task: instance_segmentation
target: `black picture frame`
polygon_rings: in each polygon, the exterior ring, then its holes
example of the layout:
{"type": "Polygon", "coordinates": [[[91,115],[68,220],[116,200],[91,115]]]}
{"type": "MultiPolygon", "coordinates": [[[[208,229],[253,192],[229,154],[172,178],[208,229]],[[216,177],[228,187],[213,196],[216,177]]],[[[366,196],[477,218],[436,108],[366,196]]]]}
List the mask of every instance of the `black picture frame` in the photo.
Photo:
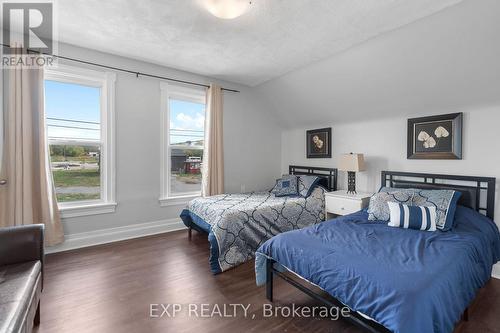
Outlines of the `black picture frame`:
{"type": "Polygon", "coordinates": [[[329,128],[325,128],[310,130],[306,131],[306,158],[331,158],[331,127],[329,128]]]}
{"type": "Polygon", "coordinates": [[[407,154],[407,159],[462,159],[462,151],[463,113],[448,114],[433,116],[408,119],[407,154]]]}

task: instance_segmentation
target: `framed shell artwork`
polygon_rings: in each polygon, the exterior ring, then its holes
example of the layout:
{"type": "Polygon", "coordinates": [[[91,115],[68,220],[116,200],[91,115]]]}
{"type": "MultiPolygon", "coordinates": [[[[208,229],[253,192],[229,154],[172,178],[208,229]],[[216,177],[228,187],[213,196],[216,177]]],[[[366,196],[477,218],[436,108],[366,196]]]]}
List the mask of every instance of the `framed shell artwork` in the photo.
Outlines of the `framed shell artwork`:
{"type": "Polygon", "coordinates": [[[462,135],[463,113],[450,114],[408,119],[407,159],[462,159],[462,135]]]}

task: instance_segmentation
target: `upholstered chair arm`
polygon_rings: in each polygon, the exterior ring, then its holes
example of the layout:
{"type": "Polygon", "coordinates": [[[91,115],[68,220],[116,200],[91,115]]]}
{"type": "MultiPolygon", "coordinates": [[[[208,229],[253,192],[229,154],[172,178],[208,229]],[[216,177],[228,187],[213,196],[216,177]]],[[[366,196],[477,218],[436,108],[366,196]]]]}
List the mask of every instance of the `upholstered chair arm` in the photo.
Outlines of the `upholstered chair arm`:
{"type": "Polygon", "coordinates": [[[35,225],[18,226],[14,227],[0,228],[0,266],[39,260],[41,261],[43,270],[44,256],[44,224],[33,224],[35,225]]]}

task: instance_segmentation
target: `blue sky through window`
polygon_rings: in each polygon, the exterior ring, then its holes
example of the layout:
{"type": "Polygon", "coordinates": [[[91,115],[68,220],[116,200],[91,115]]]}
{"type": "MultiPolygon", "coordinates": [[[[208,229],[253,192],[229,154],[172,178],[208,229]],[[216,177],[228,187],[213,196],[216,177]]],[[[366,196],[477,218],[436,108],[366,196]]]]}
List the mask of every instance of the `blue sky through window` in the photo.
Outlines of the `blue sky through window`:
{"type": "MultiPolygon", "coordinates": [[[[45,80],[45,107],[48,129],[48,137],[54,139],[100,140],[100,88],[55,81],[45,80]],[[79,122],[64,121],[62,120],[83,121],[79,122]],[[50,118],[64,119],[56,120],[50,118]]],[[[204,133],[205,105],[203,104],[180,100],[170,99],[170,144],[176,144],[190,142],[197,146],[202,144],[204,133]]]]}
{"type": "Polygon", "coordinates": [[[100,140],[100,88],[48,80],[45,80],[45,110],[47,119],[48,135],[49,138],[65,139],[100,140]],[[91,122],[87,123],[64,121],[64,120],[91,122]],[[54,120],[49,118],[57,118],[62,120],[54,120]]]}
{"type": "Polygon", "coordinates": [[[190,141],[196,145],[202,145],[195,143],[202,141],[204,136],[205,104],[203,104],[173,99],[170,99],[170,144],[176,144],[183,143],[190,141]]]}

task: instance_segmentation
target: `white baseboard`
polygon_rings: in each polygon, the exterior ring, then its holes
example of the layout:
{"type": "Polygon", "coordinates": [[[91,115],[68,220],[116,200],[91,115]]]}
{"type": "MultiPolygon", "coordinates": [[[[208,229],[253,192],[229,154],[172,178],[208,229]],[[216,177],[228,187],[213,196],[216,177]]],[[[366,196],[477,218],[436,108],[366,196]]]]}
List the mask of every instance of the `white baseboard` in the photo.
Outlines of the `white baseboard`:
{"type": "Polygon", "coordinates": [[[48,254],[76,249],[130,239],[152,235],[185,229],[186,228],[180,219],[175,218],[173,219],[163,220],[151,222],[120,227],[97,230],[89,232],[74,234],[65,236],[65,240],[62,244],[46,248],[45,252],[48,254]]]}
{"type": "Polygon", "coordinates": [[[492,275],[492,277],[499,279],[500,279],[500,263],[498,263],[493,266],[492,275]]]}

